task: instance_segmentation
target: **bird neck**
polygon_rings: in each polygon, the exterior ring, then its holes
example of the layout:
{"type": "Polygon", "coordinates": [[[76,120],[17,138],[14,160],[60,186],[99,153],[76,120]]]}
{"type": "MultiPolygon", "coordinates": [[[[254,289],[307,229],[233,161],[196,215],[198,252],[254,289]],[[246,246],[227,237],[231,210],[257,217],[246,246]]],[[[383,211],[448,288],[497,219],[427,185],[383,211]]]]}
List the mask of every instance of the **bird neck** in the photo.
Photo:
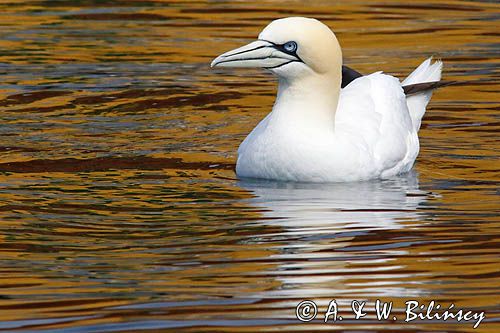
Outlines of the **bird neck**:
{"type": "Polygon", "coordinates": [[[312,133],[323,130],[328,131],[334,131],[335,115],[339,99],[341,84],[341,74],[339,69],[339,74],[315,74],[289,80],[280,78],[279,83],[277,97],[272,114],[272,119],[286,125],[288,127],[303,131],[312,133]]]}

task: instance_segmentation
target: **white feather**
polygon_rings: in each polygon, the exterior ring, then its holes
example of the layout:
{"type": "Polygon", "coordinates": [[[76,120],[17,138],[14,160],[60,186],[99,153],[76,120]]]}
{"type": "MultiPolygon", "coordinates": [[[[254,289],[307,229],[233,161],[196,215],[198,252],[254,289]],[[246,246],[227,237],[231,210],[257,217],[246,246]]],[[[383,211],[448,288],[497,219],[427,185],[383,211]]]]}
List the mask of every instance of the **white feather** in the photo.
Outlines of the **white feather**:
{"type": "Polygon", "coordinates": [[[335,119],[335,131],[329,132],[319,130],[310,132],[292,131],[294,121],[288,122],[289,118],[278,118],[272,114],[281,112],[275,108],[250,134],[240,146],[237,167],[238,175],[246,177],[302,181],[325,182],[355,181],[381,177],[386,178],[410,170],[418,153],[418,138],[413,126],[406,103],[406,98],[398,79],[385,74],[375,73],[361,78],[354,81],[341,91],[339,102],[335,119]]]}
{"type": "MultiPolygon", "coordinates": [[[[439,60],[431,64],[432,56],[419,65],[403,82],[403,86],[406,85],[431,82],[441,81],[442,62],[439,60]]],[[[415,128],[418,131],[420,127],[423,116],[426,110],[426,107],[432,96],[432,89],[418,94],[412,95],[407,97],[407,103],[411,118],[415,128]]]]}

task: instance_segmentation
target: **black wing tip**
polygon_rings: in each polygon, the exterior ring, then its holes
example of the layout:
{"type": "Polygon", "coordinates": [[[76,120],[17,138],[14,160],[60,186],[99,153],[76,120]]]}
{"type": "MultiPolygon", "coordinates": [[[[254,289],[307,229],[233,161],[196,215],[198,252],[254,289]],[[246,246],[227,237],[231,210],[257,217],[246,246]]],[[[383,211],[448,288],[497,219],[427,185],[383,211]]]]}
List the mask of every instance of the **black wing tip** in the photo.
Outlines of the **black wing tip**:
{"type": "Polygon", "coordinates": [[[407,85],[402,87],[404,91],[405,95],[412,95],[424,92],[429,90],[433,90],[439,88],[451,85],[454,85],[458,83],[458,81],[433,81],[431,82],[427,82],[407,85]]]}
{"type": "Polygon", "coordinates": [[[343,88],[356,79],[363,76],[362,74],[355,70],[351,68],[344,65],[342,67],[342,79],[341,88],[343,88]]]}

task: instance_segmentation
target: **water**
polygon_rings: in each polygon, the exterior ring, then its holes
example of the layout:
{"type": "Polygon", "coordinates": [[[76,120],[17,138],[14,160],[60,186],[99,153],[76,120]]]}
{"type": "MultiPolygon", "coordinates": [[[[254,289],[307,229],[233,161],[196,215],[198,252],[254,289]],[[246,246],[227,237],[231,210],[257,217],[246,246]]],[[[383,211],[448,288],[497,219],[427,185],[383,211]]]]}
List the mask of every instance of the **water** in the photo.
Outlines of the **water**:
{"type": "Polygon", "coordinates": [[[0,3],[0,104],[1,108],[0,179],[0,329],[50,332],[181,331],[203,332],[310,331],[318,330],[440,332],[472,331],[473,322],[439,321],[403,322],[405,301],[413,299],[425,304],[434,301],[487,314],[477,331],[499,332],[499,284],[498,117],[498,4],[489,1],[341,2],[319,1],[305,5],[294,1],[233,2],[215,1],[10,1],[0,3]],[[403,78],[425,58],[432,54],[445,60],[444,79],[460,82],[436,92],[422,124],[420,156],[413,173],[396,179],[352,184],[318,185],[239,181],[233,171],[238,144],[273,105],[276,81],[260,70],[211,70],[207,64],[218,54],[251,41],[271,19],[292,15],[315,16],[334,28],[342,45],[346,64],[366,74],[380,69],[403,78]],[[295,318],[295,306],[304,298],[317,302],[320,312],[317,321],[302,323],[295,318]],[[376,321],[372,307],[376,299],[393,302],[397,321],[376,321]],[[321,319],[331,299],[336,299],[346,320],[325,325],[321,319]],[[349,313],[351,300],[368,301],[369,316],[356,321],[349,313]]]}

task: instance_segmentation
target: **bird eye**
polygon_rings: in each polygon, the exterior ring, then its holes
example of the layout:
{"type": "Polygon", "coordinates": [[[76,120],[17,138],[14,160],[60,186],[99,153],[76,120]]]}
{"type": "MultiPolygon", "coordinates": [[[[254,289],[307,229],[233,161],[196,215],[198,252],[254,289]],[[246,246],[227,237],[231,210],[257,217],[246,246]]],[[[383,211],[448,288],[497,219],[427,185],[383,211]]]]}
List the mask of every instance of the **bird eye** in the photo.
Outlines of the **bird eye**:
{"type": "Polygon", "coordinates": [[[291,52],[295,52],[297,49],[297,43],[293,41],[290,41],[286,43],[285,42],[284,46],[283,46],[286,51],[291,52]]]}

